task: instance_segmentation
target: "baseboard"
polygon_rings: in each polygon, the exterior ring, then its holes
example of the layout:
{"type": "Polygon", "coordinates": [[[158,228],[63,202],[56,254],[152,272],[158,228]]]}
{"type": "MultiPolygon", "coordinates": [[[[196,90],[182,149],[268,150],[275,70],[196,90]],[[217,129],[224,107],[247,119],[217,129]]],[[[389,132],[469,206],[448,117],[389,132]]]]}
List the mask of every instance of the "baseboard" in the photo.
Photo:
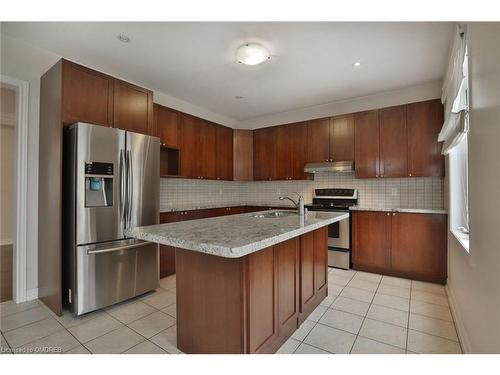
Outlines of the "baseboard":
{"type": "Polygon", "coordinates": [[[463,353],[467,354],[472,352],[470,341],[467,334],[463,320],[456,306],[456,299],[451,289],[449,279],[446,288],[445,286],[451,311],[455,324],[457,332],[462,348],[463,353]]]}
{"type": "Polygon", "coordinates": [[[26,301],[30,301],[38,298],[38,288],[34,288],[26,291],[26,301]]]}

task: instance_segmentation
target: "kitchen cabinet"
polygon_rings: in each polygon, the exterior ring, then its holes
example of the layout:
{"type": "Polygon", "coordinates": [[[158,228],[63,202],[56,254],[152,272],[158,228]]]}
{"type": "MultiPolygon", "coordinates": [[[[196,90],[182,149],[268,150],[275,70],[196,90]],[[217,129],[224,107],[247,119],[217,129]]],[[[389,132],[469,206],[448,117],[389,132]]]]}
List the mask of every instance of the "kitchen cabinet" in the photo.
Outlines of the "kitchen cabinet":
{"type": "Polygon", "coordinates": [[[275,139],[275,127],[265,128],[254,130],[253,137],[253,152],[254,180],[272,180],[275,173],[274,169],[275,165],[276,146],[275,139]]]}
{"type": "Polygon", "coordinates": [[[390,249],[391,221],[390,213],[374,211],[354,211],[352,217],[352,238],[353,242],[352,251],[352,261],[355,266],[367,266],[382,271],[390,268],[390,249]]]}
{"type": "Polygon", "coordinates": [[[156,136],[158,136],[163,147],[178,149],[180,148],[180,136],[181,116],[180,112],[174,110],[155,103],[154,106],[154,127],[156,130],[156,136]]]}
{"type": "Polygon", "coordinates": [[[330,138],[329,155],[331,161],[350,161],[354,160],[354,115],[347,115],[345,116],[333,117],[330,122],[330,138]]]}
{"type": "Polygon", "coordinates": [[[185,114],[181,114],[181,142],[180,165],[180,172],[183,177],[192,178],[199,178],[202,174],[201,151],[201,140],[200,136],[202,124],[202,120],[196,117],[185,114]]]}
{"type": "Polygon", "coordinates": [[[308,121],[307,122],[307,162],[322,162],[330,160],[330,118],[324,118],[308,121]]]}
{"type": "Polygon", "coordinates": [[[369,111],[357,113],[354,116],[355,130],[355,174],[356,178],[368,178],[379,177],[379,111],[374,109],[373,111],[369,111]]]}
{"type": "Polygon", "coordinates": [[[66,124],[70,124],[78,122],[83,122],[105,126],[113,126],[113,95],[114,79],[110,76],[66,60],[62,60],[62,91],[64,94],[62,97],[62,122],[66,124]]]}
{"type": "Polygon", "coordinates": [[[300,251],[299,255],[300,261],[300,268],[299,309],[300,313],[299,318],[299,325],[303,322],[316,307],[327,295],[327,271],[328,267],[327,252],[328,247],[327,242],[327,227],[311,232],[307,233],[300,237],[300,251]]]}
{"type": "Polygon", "coordinates": [[[224,126],[216,125],[215,136],[215,162],[216,172],[215,170],[216,179],[221,180],[233,180],[233,130],[230,128],[224,126]]]}
{"type": "Polygon", "coordinates": [[[395,106],[397,107],[384,108],[379,111],[380,120],[379,139],[380,144],[379,177],[406,177],[408,164],[408,139],[406,119],[406,106],[395,106]]]}
{"type": "Polygon", "coordinates": [[[352,211],[352,260],[354,268],[360,270],[425,281],[446,284],[447,222],[446,214],[428,213],[412,213],[369,211],[352,211]]]}
{"type": "MultiPolygon", "coordinates": [[[[180,249],[176,249],[177,271],[177,340],[178,348],[186,353],[274,353],[293,333],[299,327],[300,299],[303,281],[302,272],[303,235],[263,249],[240,258],[226,258],[180,249]]],[[[312,259],[312,273],[318,275],[321,292],[317,294],[309,308],[314,310],[326,296],[327,290],[326,275],[328,266],[323,261],[326,257],[327,232],[325,227],[307,234],[312,243],[317,238],[316,243],[324,247],[315,251],[313,244],[308,253],[323,263],[315,268],[312,259]]]]}
{"type": "Polygon", "coordinates": [[[114,80],[113,103],[113,127],[143,134],[155,134],[153,127],[153,91],[137,86],[121,80],[116,79],[114,80]]]}
{"type": "Polygon", "coordinates": [[[254,179],[253,172],[253,143],[253,131],[249,130],[233,129],[233,181],[251,181],[254,179]]]}
{"type": "Polygon", "coordinates": [[[440,99],[408,104],[407,107],[408,147],[408,155],[409,159],[408,168],[408,177],[428,177],[435,176],[439,177],[444,176],[444,158],[441,154],[442,144],[436,141],[443,123],[443,108],[440,99]]]}
{"type": "Polygon", "coordinates": [[[201,154],[199,155],[201,163],[201,170],[199,178],[208,179],[215,179],[216,175],[216,124],[206,121],[202,120],[201,125],[200,137],[201,149],[201,154]]]}
{"type": "Polygon", "coordinates": [[[307,125],[304,121],[299,123],[290,124],[289,129],[291,144],[291,179],[296,180],[304,180],[310,178],[304,171],[304,167],[307,161],[307,125]]]}
{"type": "Polygon", "coordinates": [[[274,127],[273,138],[273,143],[275,144],[274,171],[272,178],[274,180],[288,180],[292,178],[292,172],[291,143],[290,125],[282,125],[280,126],[274,127]]]}
{"type": "Polygon", "coordinates": [[[447,248],[447,215],[439,214],[391,213],[392,228],[391,269],[411,278],[420,279],[439,280],[443,281],[446,279],[447,257],[446,246],[447,248]]]}

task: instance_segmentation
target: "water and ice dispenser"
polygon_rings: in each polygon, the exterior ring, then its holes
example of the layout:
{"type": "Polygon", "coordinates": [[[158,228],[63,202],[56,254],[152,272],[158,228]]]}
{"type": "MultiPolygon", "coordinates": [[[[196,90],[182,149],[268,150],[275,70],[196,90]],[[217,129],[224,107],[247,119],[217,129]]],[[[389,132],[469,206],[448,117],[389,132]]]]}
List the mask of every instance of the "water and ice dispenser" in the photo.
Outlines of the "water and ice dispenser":
{"type": "Polygon", "coordinates": [[[87,161],[85,164],[85,207],[104,207],[113,205],[113,178],[114,172],[113,163],[108,163],[87,161]]]}

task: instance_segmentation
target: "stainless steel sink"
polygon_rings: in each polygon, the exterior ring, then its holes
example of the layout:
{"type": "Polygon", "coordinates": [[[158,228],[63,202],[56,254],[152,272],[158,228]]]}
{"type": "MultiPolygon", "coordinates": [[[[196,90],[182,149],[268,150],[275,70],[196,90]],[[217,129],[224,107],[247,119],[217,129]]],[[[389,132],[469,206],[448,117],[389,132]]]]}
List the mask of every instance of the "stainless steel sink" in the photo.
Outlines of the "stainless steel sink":
{"type": "Polygon", "coordinates": [[[293,211],[272,211],[268,212],[255,214],[252,214],[251,217],[258,218],[275,218],[293,216],[297,216],[298,214],[297,212],[293,211]]]}

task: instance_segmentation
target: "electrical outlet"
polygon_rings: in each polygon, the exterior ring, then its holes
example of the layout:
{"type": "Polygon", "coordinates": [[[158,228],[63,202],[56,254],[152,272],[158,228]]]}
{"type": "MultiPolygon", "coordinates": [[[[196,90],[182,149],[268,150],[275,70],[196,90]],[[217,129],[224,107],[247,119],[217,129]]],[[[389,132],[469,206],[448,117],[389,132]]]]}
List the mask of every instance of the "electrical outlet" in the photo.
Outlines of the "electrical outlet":
{"type": "Polygon", "coordinates": [[[398,188],[391,188],[391,195],[393,196],[397,196],[398,194],[398,188]]]}
{"type": "Polygon", "coordinates": [[[279,187],[277,190],[277,195],[281,195],[281,190],[279,187]]]}
{"type": "Polygon", "coordinates": [[[222,195],[223,194],[223,190],[221,189],[219,189],[219,195],[222,195]]]}

